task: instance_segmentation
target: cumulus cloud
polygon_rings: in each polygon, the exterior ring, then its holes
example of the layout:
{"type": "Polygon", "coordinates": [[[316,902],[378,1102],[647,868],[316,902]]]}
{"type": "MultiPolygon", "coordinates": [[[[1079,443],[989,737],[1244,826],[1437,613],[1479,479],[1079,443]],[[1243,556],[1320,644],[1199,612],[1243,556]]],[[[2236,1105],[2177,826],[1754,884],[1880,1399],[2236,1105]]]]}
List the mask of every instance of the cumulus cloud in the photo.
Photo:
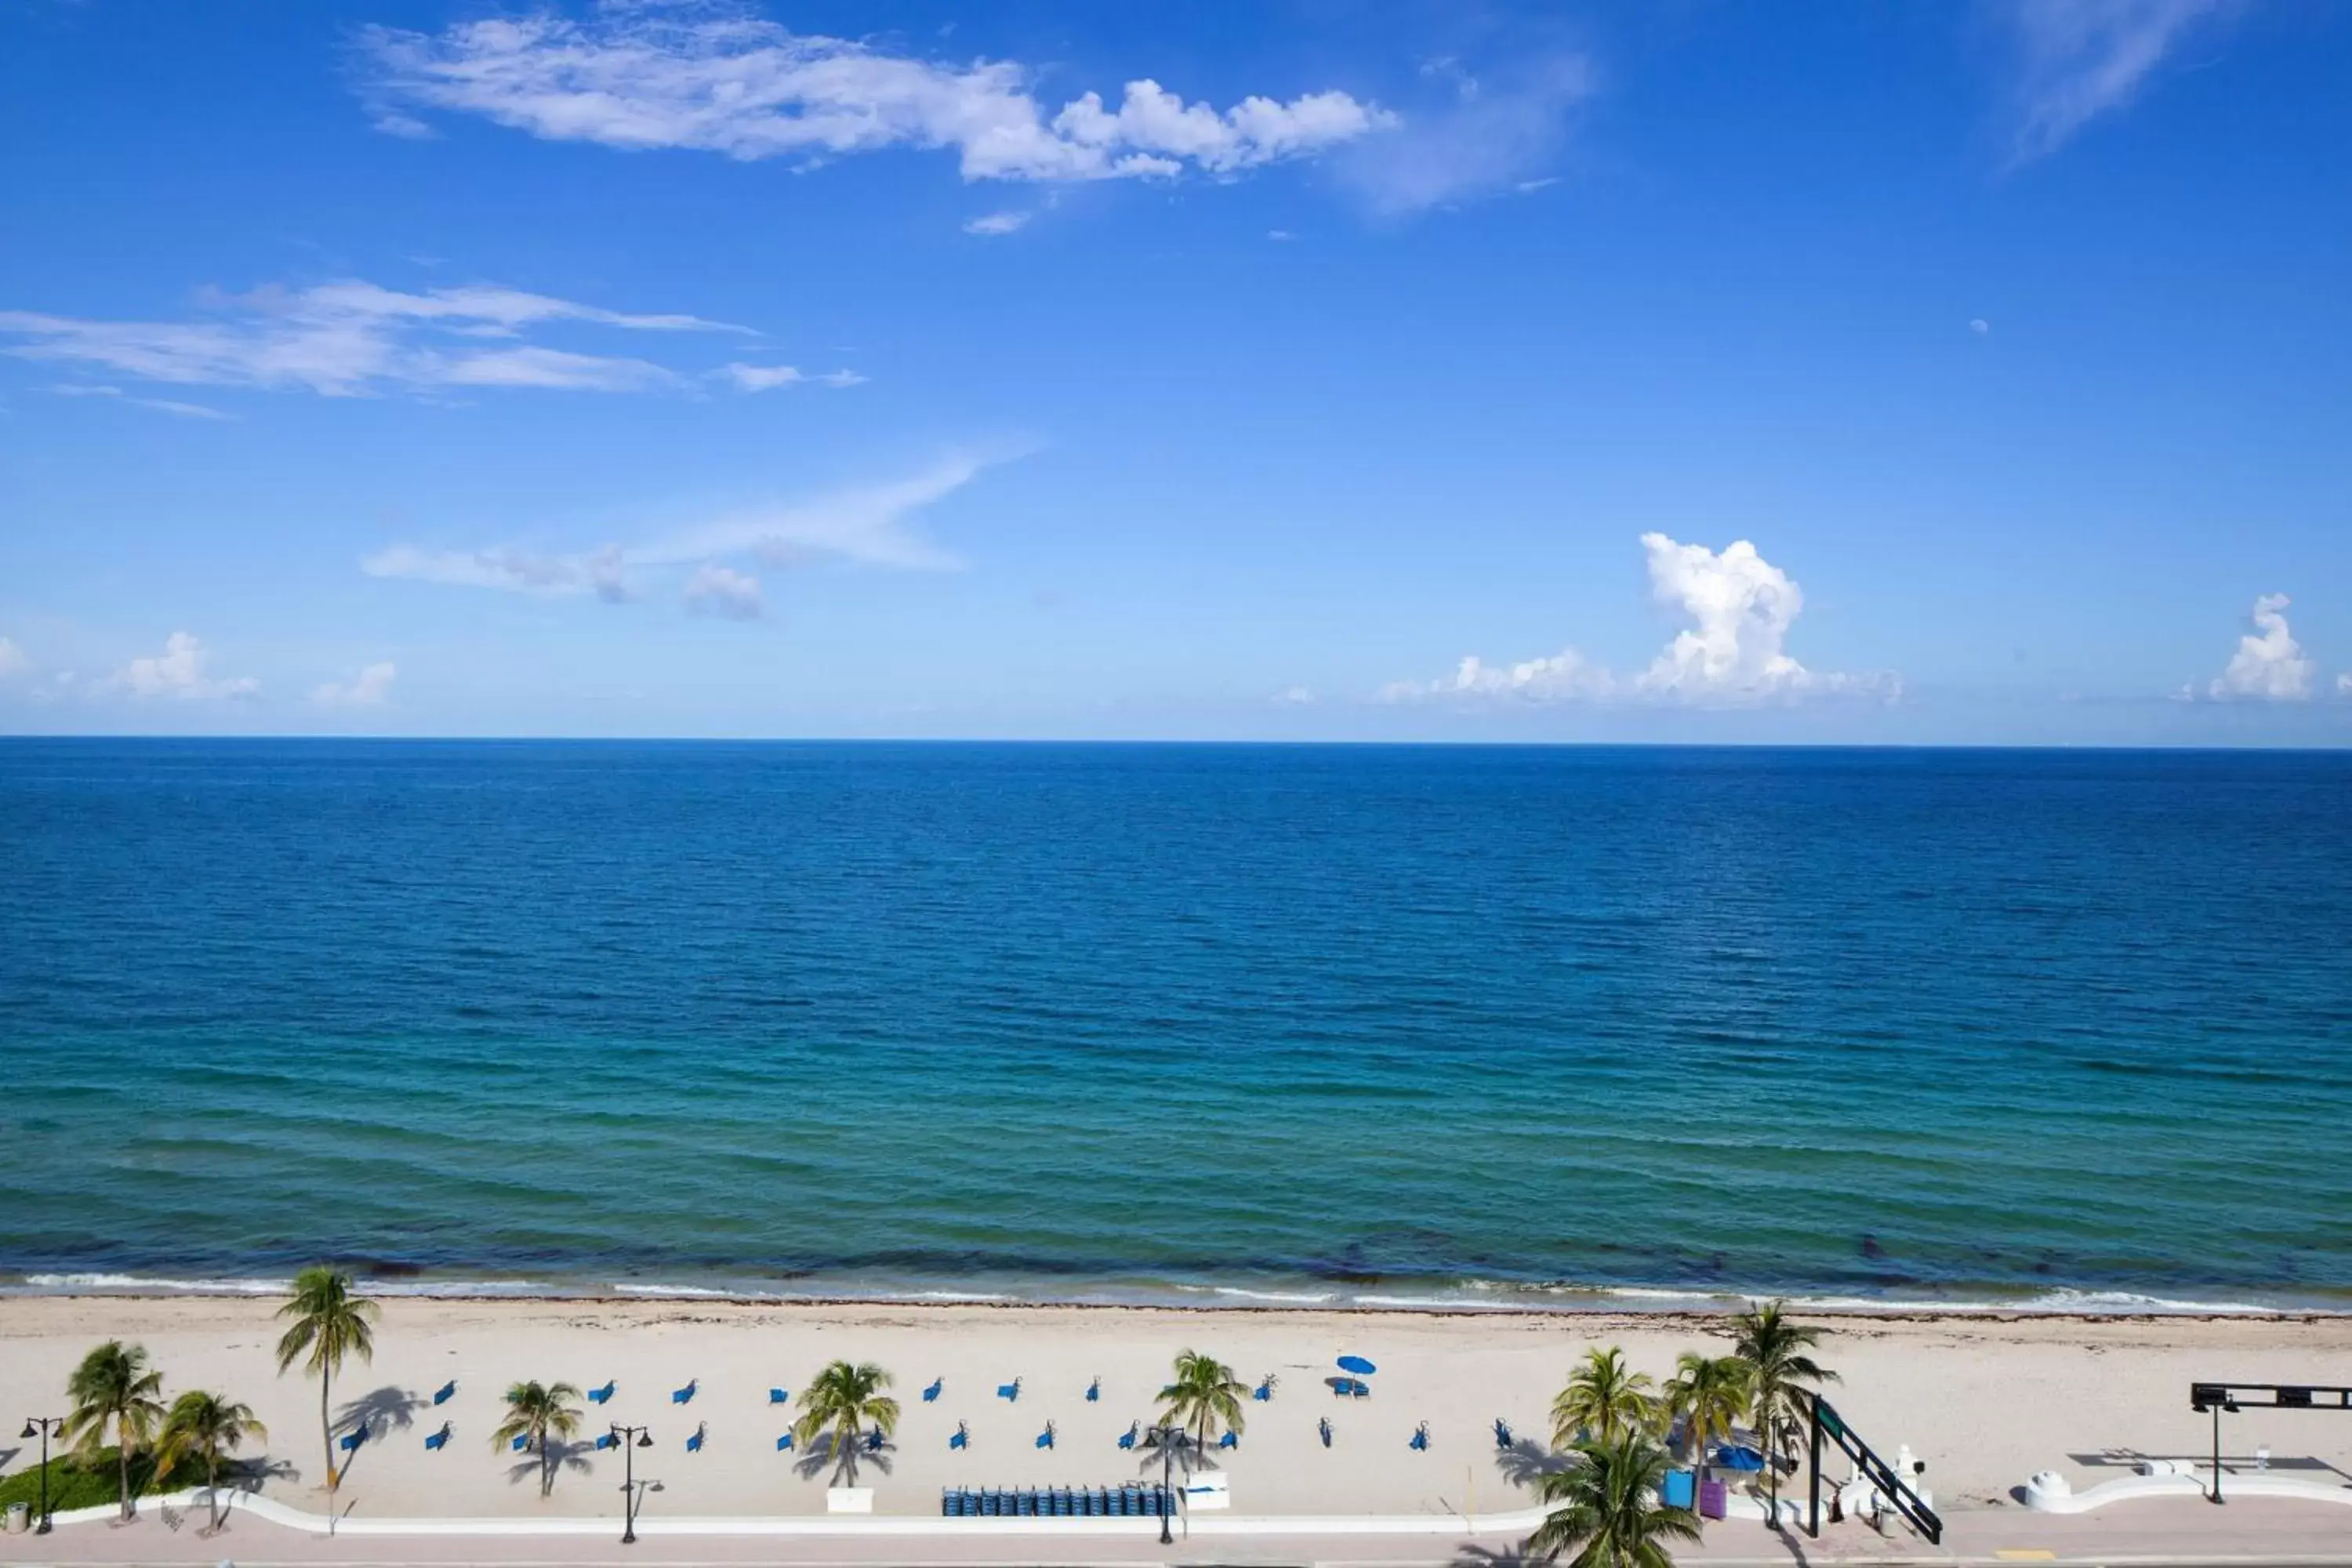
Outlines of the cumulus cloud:
{"type": "MultiPolygon", "coordinates": [[[[387,388],[523,387],[617,392],[677,385],[677,374],[645,359],[593,355],[523,343],[488,347],[486,340],[517,340],[527,328],[560,321],[637,332],[742,331],[747,330],[684,314],[632,314],[498,286],[482,285],[404,293],[352,279],[296,290],[270,287],[236,296],[206,293],[205,315],[181,321],[101,321],[25,311],[0,311],[0,338],[16,340],[5,352],[22,358],[94,366],[158,383],[306,390],[336,396],[366,395],[387,388]]],[[[194,405],[148,401],[166,412],[220,417],[194,405]]]]}
{"type": "Polygon", "coordinates": [[[396,666],[391,661],[379,661],[362,668],[349,682],[324,682],[313,689],[310,700],[316,705],[339,708],[380,707],[387,700],[397,675],[396,666]]]}
{"type": "Polygon", "coordinates": [[[1390,701],[1517,701],[1533,704],[1622,700],[1713,706],[1738,706],[1833,694],[1899,696],[1900,683],[1893,678],[1811,671],[1785,650],[1788,635],[1802,608],[1802,592],[1786,574],[1762,558],[1748,541],[1737,541],[1718,552],[1654,531],[1642,536],[1654,597],[1690,623],[1641,672],[1622,677],[1570,647],[1554,655],[1494,665],[1476,656],[1465,657],[1451,675],[1429,681],[1393,683],[1381,693],[1390,701]]]}
{"type": "Polygon", "coordinates": [[[964,233],[982,237],[1000,237],[1016,232],[1029,222],[1032,215],[1025,211],[1002,210],[970,220],[962,226],[964,233]]]}
{"type": "Polygon", "coordinates": [[[0,679],[6,679],[29,671],[32,668],[32,661],[20,647],[8,637],[0,636],[0,679]]]}
{"type": "Polygon", "coordinates": [[[2316,668],[2294,637],[2284,613],[2292,602],[2284,593],[2258,596],[2250,616],[2256,631],[2242,637],[2238,647],[2221,675],[2209,684],[2207,695],[2216,700],[2305,700],[2312,696],[2316,668]]]}
{"type": "MultiPolygon", "coordinates": [[[[401,542],[363,558],[361,570],[373,576],[555,596],[594,595],[611,604],[639,598],[650,581],[674,582],[687,573],[689,606],[721,614],[720,600],[740,608],[744,596],[718,588],[727,578],[704,575],[701,569],[743,557],[784,566],[827,560],[901,570],[954,570],[962,561],[912,529],[911,515],[963,487],[996,458],[958,454],[900,480],[838,490],[806,501],[743,509],[626,545],[610,542],[586,549],[546,551],[503,545],[437,551],[401,542]],[[698,582],[713,603],[692,605],[698,582]]],[[[750,589],[756,606],[758,584],[746,574],[729,573],[750,589]]]]}
{"type": "Polygon", "coordinates": [[[2018,47],[2017,116],[2013,157],[2021,163],[2053,153],[2092,120],[2128,105],[2152,73],[2183,39],[2203,26],[2239,7],[2239,0],[2000,0],[2018,47]]]}
{"type": "Polygon", "coordinates": [[[251,678],[216,678],[206,673],[211,654],[194,635],[176,631],[168,637],[162,655],[136,658],[105,679],[101,688],[142,698],[167,697],[184,700],[217,700],[247,697],[258,690],[258,682],[251,678]]]}
{"type": "Polygon", "coordinates": [[[741,621],[760,619],[765,614],[761,585],[756,577],[723,565],[708,564],[697,569],[687,584],[683,597],[690,613],[741,621]]]}
{"type": "Polygon", "coordinates": [[[1353,145],[1337,161],[1338,174],[1375,213],[1386,216],[1401,216],[1477,197],[1541,188],[1549,179],[1530,178],[1567,143],[1576,110],[1598,90],[1598,76],[1590,59],[1580,53],[1542,55],[1490,78],[1473,77],[1451,60],[1433,62],[1423,72],[1451,88],[1450,100],[1417,113],[1385,134],[1353,145]]]}
{"type": "Polygon", "coordinates": [[[477,115],[547,140],[590,142],[621,149],[696,149],[747,161],[788,156],[803,162],[893,148],[953,151],[965,180],[1059,182],[1178,174],[1189,167],[1221,176],[1318,153],[1391,125],[1387,111],[1339,91],[1313,92],[1285,101],[1252,95],[1226,110],[1183,100],[1149,79],[1129,82],[1116,109],[1089,90],[1048,115],[1023,66],[1010,61],[936,62],[835,37],[794,34],[775,24],[724,7],[612,6],[584,22],[546,12],[457,23],[436,34],[372,26],[359,37],[362,90],[386,132],[416,134],[418,110],[477,115]]]}
{"type": "Polygon", "coordinates": [[[836,388],[863,384],[867,378],[856,373],[845,369],[813,375],[789,365],[758,365],[741,363],[730,363],[718,373],[744,393],[760,393],[794,384],[809,384],[836,388]]]}

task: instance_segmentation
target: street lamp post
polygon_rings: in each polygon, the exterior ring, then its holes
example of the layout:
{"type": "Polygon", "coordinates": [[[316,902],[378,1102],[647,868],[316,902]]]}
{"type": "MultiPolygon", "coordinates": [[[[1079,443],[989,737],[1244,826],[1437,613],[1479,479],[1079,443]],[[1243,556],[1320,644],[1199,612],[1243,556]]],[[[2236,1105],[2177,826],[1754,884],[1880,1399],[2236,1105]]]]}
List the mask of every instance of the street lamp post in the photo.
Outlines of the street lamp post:
{"type": "Polygon", "coordinates": [[[64,1423],[62,1418],[28,1417],[21,1436],[27,1440],[38,1436],[41,1443],[41,1464],[39,1495],[39,1509],[40,1516],[36,1533],[48,1534],[53,1527],[50,1515],[48,1484],[49,1440],[53,1432],[61,1434],[64,1423]]]}
{"type": "Polygon", "coordinates": [[[648,1426],[635,1426],[614,1424],[611,1429],[612,1437],[623,1450],[625,1461],[625,1529],[621,1543],[634,1543],[636,1539],[634,1528],[636,1494],[634,1480],[634,1447],[652,1447],[653,1444],[648,1426]]]}
{"type": "Polygon", "coordinates": [[[1161,1528],[1160,1540],[1161,1544],[1173,1544],[1171,1528],[1175,1496],[1172,1487],[1172,1458],[1175,1447],[1182,1442],[1185,1435],[1181,1427],[1162,1423],[1154,1432],[1162,1452],[1163,1461],[1163,1481],[1160,1503],[1161,1528]]]}

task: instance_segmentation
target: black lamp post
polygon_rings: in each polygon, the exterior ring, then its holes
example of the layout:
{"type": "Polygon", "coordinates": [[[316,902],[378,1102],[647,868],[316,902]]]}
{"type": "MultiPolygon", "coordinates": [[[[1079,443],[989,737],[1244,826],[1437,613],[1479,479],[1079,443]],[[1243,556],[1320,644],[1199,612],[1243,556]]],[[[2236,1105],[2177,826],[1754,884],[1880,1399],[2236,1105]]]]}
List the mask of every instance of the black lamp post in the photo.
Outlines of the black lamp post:
{"type": "Polygon", "coordinates": [[[650,1447],[654,1446],[648,1427],[615,1425],[611,1427],[612,1437],[623,1450],[625,1461],[625,1529],[621,1543],[634,1543],[636,1539],[634,1529],[636,1493],[634,1481],[634,1447],[650,1447]]]}
{"type": "Polygon", "coordinates": [[[40,1516],[36,1533],[47,1534],[52,1529],[49,1502],[47,1465],[49,1460],[49,1438],[53,1432],[62,1434],[63,1418],[29,1417],[20,1436],[29,1440],[37,1436],[41,1443],[41,1476],[39,1492],[39,1507],[40,1516]]]}

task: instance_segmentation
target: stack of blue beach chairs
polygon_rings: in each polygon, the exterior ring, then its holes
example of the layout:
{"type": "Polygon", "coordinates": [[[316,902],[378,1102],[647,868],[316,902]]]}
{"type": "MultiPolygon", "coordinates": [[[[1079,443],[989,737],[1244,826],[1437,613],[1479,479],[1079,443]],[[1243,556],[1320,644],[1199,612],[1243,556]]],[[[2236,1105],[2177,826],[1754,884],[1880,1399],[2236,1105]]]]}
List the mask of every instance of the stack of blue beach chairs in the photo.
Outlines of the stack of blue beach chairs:
{"type": "Polygon", "coordinates": [[[1159,1484],[1129,1483],[1108,1487],[1002,1489],[946,1488],[941,1494],[943,1517],[1160,1517],[1171,1511],[1170,1492],[1159,1484]]]}

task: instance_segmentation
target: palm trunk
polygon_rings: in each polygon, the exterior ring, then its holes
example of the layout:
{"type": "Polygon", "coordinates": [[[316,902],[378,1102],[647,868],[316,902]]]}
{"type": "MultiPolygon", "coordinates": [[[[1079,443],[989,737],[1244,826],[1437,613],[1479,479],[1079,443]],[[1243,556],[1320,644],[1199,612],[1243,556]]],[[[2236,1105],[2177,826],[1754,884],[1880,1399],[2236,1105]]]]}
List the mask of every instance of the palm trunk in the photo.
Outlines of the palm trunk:
{"type": "Polygon", "coordinates": [[[131,1498],[128,1466],[131,1444],[129,1431],[118,1416],[118,1458],[119,1461],[121,1517],[127,1521],[133,1518],[131,1498]]]}
{"type": "Polygon", "coordinates": [[[208,1455],[207,1473],[208,1477],[208,1529],[216,1534],[220,1526],[220,1519],[217,1494],[218,1458],[216,1451],[208,1455]]]}
{"type": "Polygon", "coordinates": [[[320,1408],[322,1440],[322,1447],[325,1457],[325,1482],[327,1491],[331,1498],[336,1490],[338,1480],[333,1459],[333,1442],[330,1415],[330,1376],[326,1369],[321,1366],[321,1405],[320,1408]]]}
{"type": "Polygon", "coordinates": [[[546,1430],[542,1427],[537,1432],[535,1439],[538,1448],[542,1478],[541,1496],[543,1500],[551,1495],[552,1468],[546,1430]]]}

